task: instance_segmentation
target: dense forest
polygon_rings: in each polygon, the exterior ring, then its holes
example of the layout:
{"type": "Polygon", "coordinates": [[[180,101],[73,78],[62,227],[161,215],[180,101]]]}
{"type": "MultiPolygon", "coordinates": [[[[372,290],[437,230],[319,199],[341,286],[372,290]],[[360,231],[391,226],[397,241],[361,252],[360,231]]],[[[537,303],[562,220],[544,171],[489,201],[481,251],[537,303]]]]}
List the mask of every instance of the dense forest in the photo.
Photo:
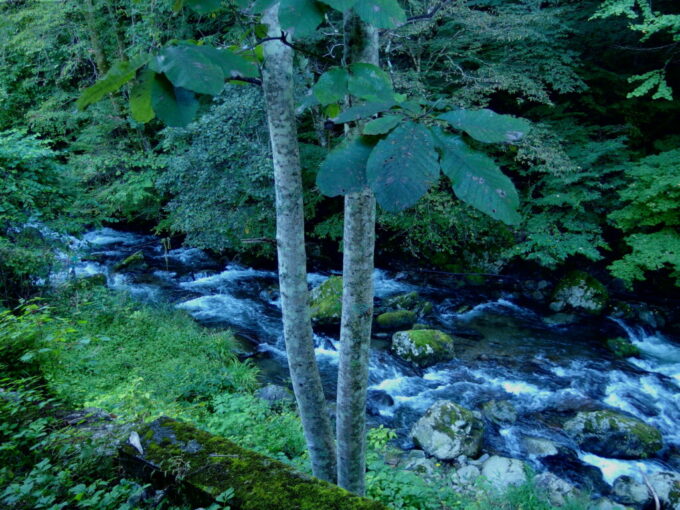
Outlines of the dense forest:
{"type": "Polygon", "coordinates": [[[0,504],[8,508],[191,508],[600,509],[680,509],[680,58],[680,5],[674,0],[151,0],[7,0],[0,5],[0,504]]]}

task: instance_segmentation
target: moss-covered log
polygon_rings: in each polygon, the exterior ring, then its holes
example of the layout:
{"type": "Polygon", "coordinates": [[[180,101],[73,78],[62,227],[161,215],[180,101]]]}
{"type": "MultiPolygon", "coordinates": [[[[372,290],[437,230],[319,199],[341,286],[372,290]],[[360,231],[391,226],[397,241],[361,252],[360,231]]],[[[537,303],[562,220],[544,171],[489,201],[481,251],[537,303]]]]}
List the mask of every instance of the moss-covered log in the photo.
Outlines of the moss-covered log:
{"type": "Polygon", "coordinates": [[[216,497],[231,487],[235,495],[228,502],[232,509],[253,510],[271,509],[330,510],[386,510],[385,506],[380,503],[354,495],[338,487],[300,472],[285,464],[258,453],[243,448],[228,440],[197,429],[186,423],[163,417],[145,426],[138,431],[142,451],[129,443],[120,448],[120,457],[123,467],[134,476],[142,478],[160,488],[168,489],[175,499],[197,506],[208,506],[216,501],[216,497]]]}

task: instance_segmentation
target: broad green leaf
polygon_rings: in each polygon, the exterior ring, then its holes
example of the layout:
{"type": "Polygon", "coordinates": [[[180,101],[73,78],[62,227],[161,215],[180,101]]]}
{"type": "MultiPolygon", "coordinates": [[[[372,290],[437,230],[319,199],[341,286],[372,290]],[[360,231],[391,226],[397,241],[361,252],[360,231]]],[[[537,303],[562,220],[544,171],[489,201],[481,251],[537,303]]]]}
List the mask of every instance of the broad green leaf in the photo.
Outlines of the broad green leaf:
{"type": "Polygon", "coordinates": [[[174,127],[181,127],[190,123],[193,119],[198,109],[199,105],[193,92],[189,90],[176,87],[162,74],[156,74],[152,84],[152,104],[154,111],[159,119],[169,126],[174,127]]]}
{"type": "Polygon", "coordinates": [[[257,77],[259,73],[257,66],[252,62],[228,49],[219,49],[209,46],[198,46],[195,48],[209,60],[220,67],[223,73],[225,79],[232,79],[240,77],[257,77]]]}
{"type": "Polygon", "coordinates": [[[324,72],[312,89],[315,96],[322,105],[338,102],[346,96],[348,91],[347,85],[348,79],[348,74],[346,70],[342,68],[336,67],[324,72]]]}
{"type": "Polygon", "coordinates": [[[322,9],[315,0],[281,0],[279,7],[279,18],[282,29],[286,32],[292,32],[294,36],[301,37],[313,33],[324,18],[322,9]]]}
{"type": "Polygon", "coordinates": [[[447,134],[439,129],[433,129],[433,135],[442,154],[440,163],[442,170],[451,180],[453,184],[453,189],[457,197],[480,211],[511,226],[520,222],[520,217],[517,211],[519,204],[518,194],[511,180],[503,174],[492,158],[483,153],[472,149],[458,136],[447,134]]]}
{"type": "Polygon", "coordinates": [[[366,163],[374,147],[365,137],[357,137],[346,141],[329,153],[321,165],[316,181],[318,187],[324,195],[332,197],[362,190],[367,187],[366,176],[366,163]]]}
{"type": "Polygon", "coordinates": [[[155,73],[150,70],[145,70],[140,77],[135,83],[132,88],[129,100],[131,115],[134,120],[141,123],[145,123],[153,119],[155,115],[152,104],[152,89],[155,73]]]}
{"type": "Polygon", "coordinates": [[[273,6],[277,1],[278,0],[256,0],[253,6],[253,13],[258,14],[262,13],[263,12],[273,6]]]}
{"type": "Polygon", "coordinates": [[[224,75],[221,65],[209,58],[205,48],[192,45],[178,45],[164,48],[154,61],[152,69],[157,72],[164,73],[175,87],[191,90],[197,93],[212,95],[218,95],[224,86],[224,75]]]}
{"type": "Polygon", "coordinates": [[[345,12],[354,6],[357,2],[357,0],[321,0],[322,2],[336,10],[341,12],[345,12]]]}
{"type": "Polygon", "coordinates": [[[336,124],[345,123],[367,118],[371,117],[371,116],[388,110],[394,106],[395,102],[380,102],[378,103],[369,103],[349,108],[336,117],[332,119],[336,124]]]}
{"type": "Polygon", "coordinates": [[[221,0],[184,0],[184,4],[196,12],[201,15],[206,14],[213,12],[217,10],[221,7],[221,0]]]}
{"type": "Polygon", "coordinates": [[[268,35],[268,26],[265,24],[259,23],[261,24],[257,24],[254,28],[254,32],[255,36],[259,39],[263,39],[267,37],[268,35]]]}
{"type": "Polygon", "coordinates": [[[128,61],[120,61],[115,63],[103,77],[93,85],[84,90],[76,103],[78,109],[83,110],[88,106],[98,101],[108,94],[115,92],[135,77],[137,70],[143,66],[149,61],[150,57],[146,55],[140,55],[128,61]]]}
{"type": "Polygon", "coordinates": [[[374,192],[378,203],[387,211],[394,212],[403,210],[415,204],[418,200],[438,179],[439,169],[438,157],[431,134],[427,128],[413,122],[407,122],[378,143],[368,159],[366,173],[368,184],[374,192]]]}
{"type": "Polygon", "coordinates": [[[473,110],[459,109],[442,114],[439,118],[449,123],[453,128],[463,131],[476,140],[487,143],[516,142],[522,138],[531,127],[527,120],[508,115],[498,114],[489,109],[473,110]]]}
{"type": "Polygon", "coordinates": [[[374,65],[365,63],[354,63],[349,68],[348,91],[351,94],[367,101],[387,101],[394,100],[394,92],[389,75],[378,67],[374,65]]]}
{"type": "Polygon", "coordinates": [[[324,115],[325,113],[326,117],[331,118],[336,116],[340,114],[341,110],[340,105],[336,103],[332,103],[334,104],[327,105],[324,110],[324,115]]]}
{"type": "Polygon", "coordinates": [[[371,121],[366,124],[363,129],[363,135],[379,135],[387,133],[397,126],[401,121],[403,117],[396,115],[388,115],[371,121]]]}
{"type": "Polygon", "coordinates": [[[355,10],[360,18],[367,23],[376,27],[386,29],[398,27],[406,22],[406,15],[404,11],[396,0],[359,0],[354,7],[355,10]]]}

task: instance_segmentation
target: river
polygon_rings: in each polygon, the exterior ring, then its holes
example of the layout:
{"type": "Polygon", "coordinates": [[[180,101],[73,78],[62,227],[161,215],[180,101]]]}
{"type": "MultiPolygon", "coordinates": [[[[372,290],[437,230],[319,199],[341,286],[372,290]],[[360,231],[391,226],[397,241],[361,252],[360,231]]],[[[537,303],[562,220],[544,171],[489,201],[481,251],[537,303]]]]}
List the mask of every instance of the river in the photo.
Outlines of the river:
{"type": "MultiPolygon", "coordinates": [[[[397,273],[375,270],[376,304],[387,297],[414,290],[434,304],[434,311],[428,318],[429,325],[463,338],[456,344],[456,359],[421,371],[395,357],[389,350],[389,339],[375,337],[370,362],[369,422],[397,429],[401,448],[413,447],[407,431],[435,400],[448,399],[474,410],[491,399],[511,401],[518,411],[519,419],[513,425],[486,427],[485,450],[492,453],[524,459],[538,470],[548,469],[580,485],[585,478],[595,490],[607,491],[605,486],[624,473],[640,480],[642,473],[680,470],[680,343],[649,328],[606,317],[595,320],[560,322],[560,316],[545,315],[519,304],[522,297],[502,289],[462,286],[457,279],[419,273],[397,273]],[[664,448],[659,457],[641,461],[607,459],[582,451],[558,428],[559,421],[581,410],[604,408],[619,409],[657,427],[664,436],[664,448]],[[618,359],[604,347],[603,335],[626,336],[641,350],[641,358],[618,359]],[[538,458],[530,453],[526,438],[546,438],[559,445],[559,455],[538,458]]],[[[280,316],[276,273],[232,264],[223,267],[203,251],[193,248],[164,249],[157,237],[107,229],[87,233],[79,244],[84,257],[68,270],[80,276],[105,273],[110,287],[130,292],[135,298],[149,302],[166,302],[191,314],[196,320],[208,327],[233,328],[268,381],[285,385],[288,379],[280,316]],[[112,265],[138,250],[143,251],[147,265],[144,270],[115,272],[112,265]]],[[[327,331],[315,333],[317,357],[328,397],[333,398],[337,364],[337,335],[327,331]]],[[[309,286],[316,286],[332,273],[310,273],[309,286]]]]}

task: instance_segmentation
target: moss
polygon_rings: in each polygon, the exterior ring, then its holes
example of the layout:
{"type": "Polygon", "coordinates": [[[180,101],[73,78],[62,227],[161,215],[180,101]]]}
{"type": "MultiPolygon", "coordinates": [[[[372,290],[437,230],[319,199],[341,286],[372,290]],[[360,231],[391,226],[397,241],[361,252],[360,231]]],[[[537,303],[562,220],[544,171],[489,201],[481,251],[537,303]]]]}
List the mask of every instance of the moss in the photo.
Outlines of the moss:
{"type": "Polygon", "coordinates": [[[342,277],[336,276],[332,276],[322,283],[312,291],[310,307],[311,307],[311,317],[315,322],[324,323],[332,323],[340,321],[342,309],[342,288],[343,282],[342,277]]]}
{"type": "Polygon", "coordinates": [[[607,340],[607,346],[616,356],[625,358],[628,357],[636,357],[640,355],[640,350],[629,339],[618,337],[607,340]]]}
{"type": "Polygon", "coordinates": [[[377,316],[376,321],[377,325],[382,329],[389,330],[394,330],[407,329],[413,325],[417,317],[414,311],[406,310],[396,310],[398,311],[384,313],[377,316]]]}
{"type": "Polygon", "coordinates": [[[416,329],[418,330],[401,331],[394,334],[392,347],[396,354],[407,361],[412,362],[422,367],[428,366],[438,362],[450,359],[454,356],[454,339],[445,333],[434,329],[416,329]]]}
{"type": "Polygon", "coordinates": [[[407,310],[413,312],[418,316],[422,317],[432,312],[433,308],[433,304],[429,301],[424,300],[416,291],[413,291],[408,293],[394,296],[386,300],[385,305],[385,309],[388,311],[392,311],[407,310]]]}
{"type": "Polygon", "coordinates": [[[143,253],[141,250],[139,250],[128,257],[114,266],[114,271],[119,271],[136,268],[141,268],[145,266],[145,261],[143,253]]]}
{"type": "Polygon", "coordinates": [[[257,453],[245,449],[225,439],[199,430],[188,424],[162,417],[149,425],[140,435],[143,439],[144,456],[140,455],[131,445],[122,447],[124,465],[138,460],[171,478],[181,475],[180,492],[194,504],[210,505],[218,495],[232,487],[234,491],[234,497],[229,503],[232,508],[245,510],[282,509],[316,510],[320,509],[339,510],[386,510],[382,504],[365,498],[361,498],[335,486],[297,471],[287,465],[257,453]],[[166,469],[173,466],[180,469],[179,474],[166,469]]]}
{"type": "Polygon", "coordinates": [[[561,311],[565,309],[573,309],[583,311],[594,314],[599,314],[603,312],[609,300],[609,295],[605,286],[600,282],[589,274],[582,271],[572,271],[565,276],[557,285],[552,297],[551,308],[555,311],[561,311]]]}

